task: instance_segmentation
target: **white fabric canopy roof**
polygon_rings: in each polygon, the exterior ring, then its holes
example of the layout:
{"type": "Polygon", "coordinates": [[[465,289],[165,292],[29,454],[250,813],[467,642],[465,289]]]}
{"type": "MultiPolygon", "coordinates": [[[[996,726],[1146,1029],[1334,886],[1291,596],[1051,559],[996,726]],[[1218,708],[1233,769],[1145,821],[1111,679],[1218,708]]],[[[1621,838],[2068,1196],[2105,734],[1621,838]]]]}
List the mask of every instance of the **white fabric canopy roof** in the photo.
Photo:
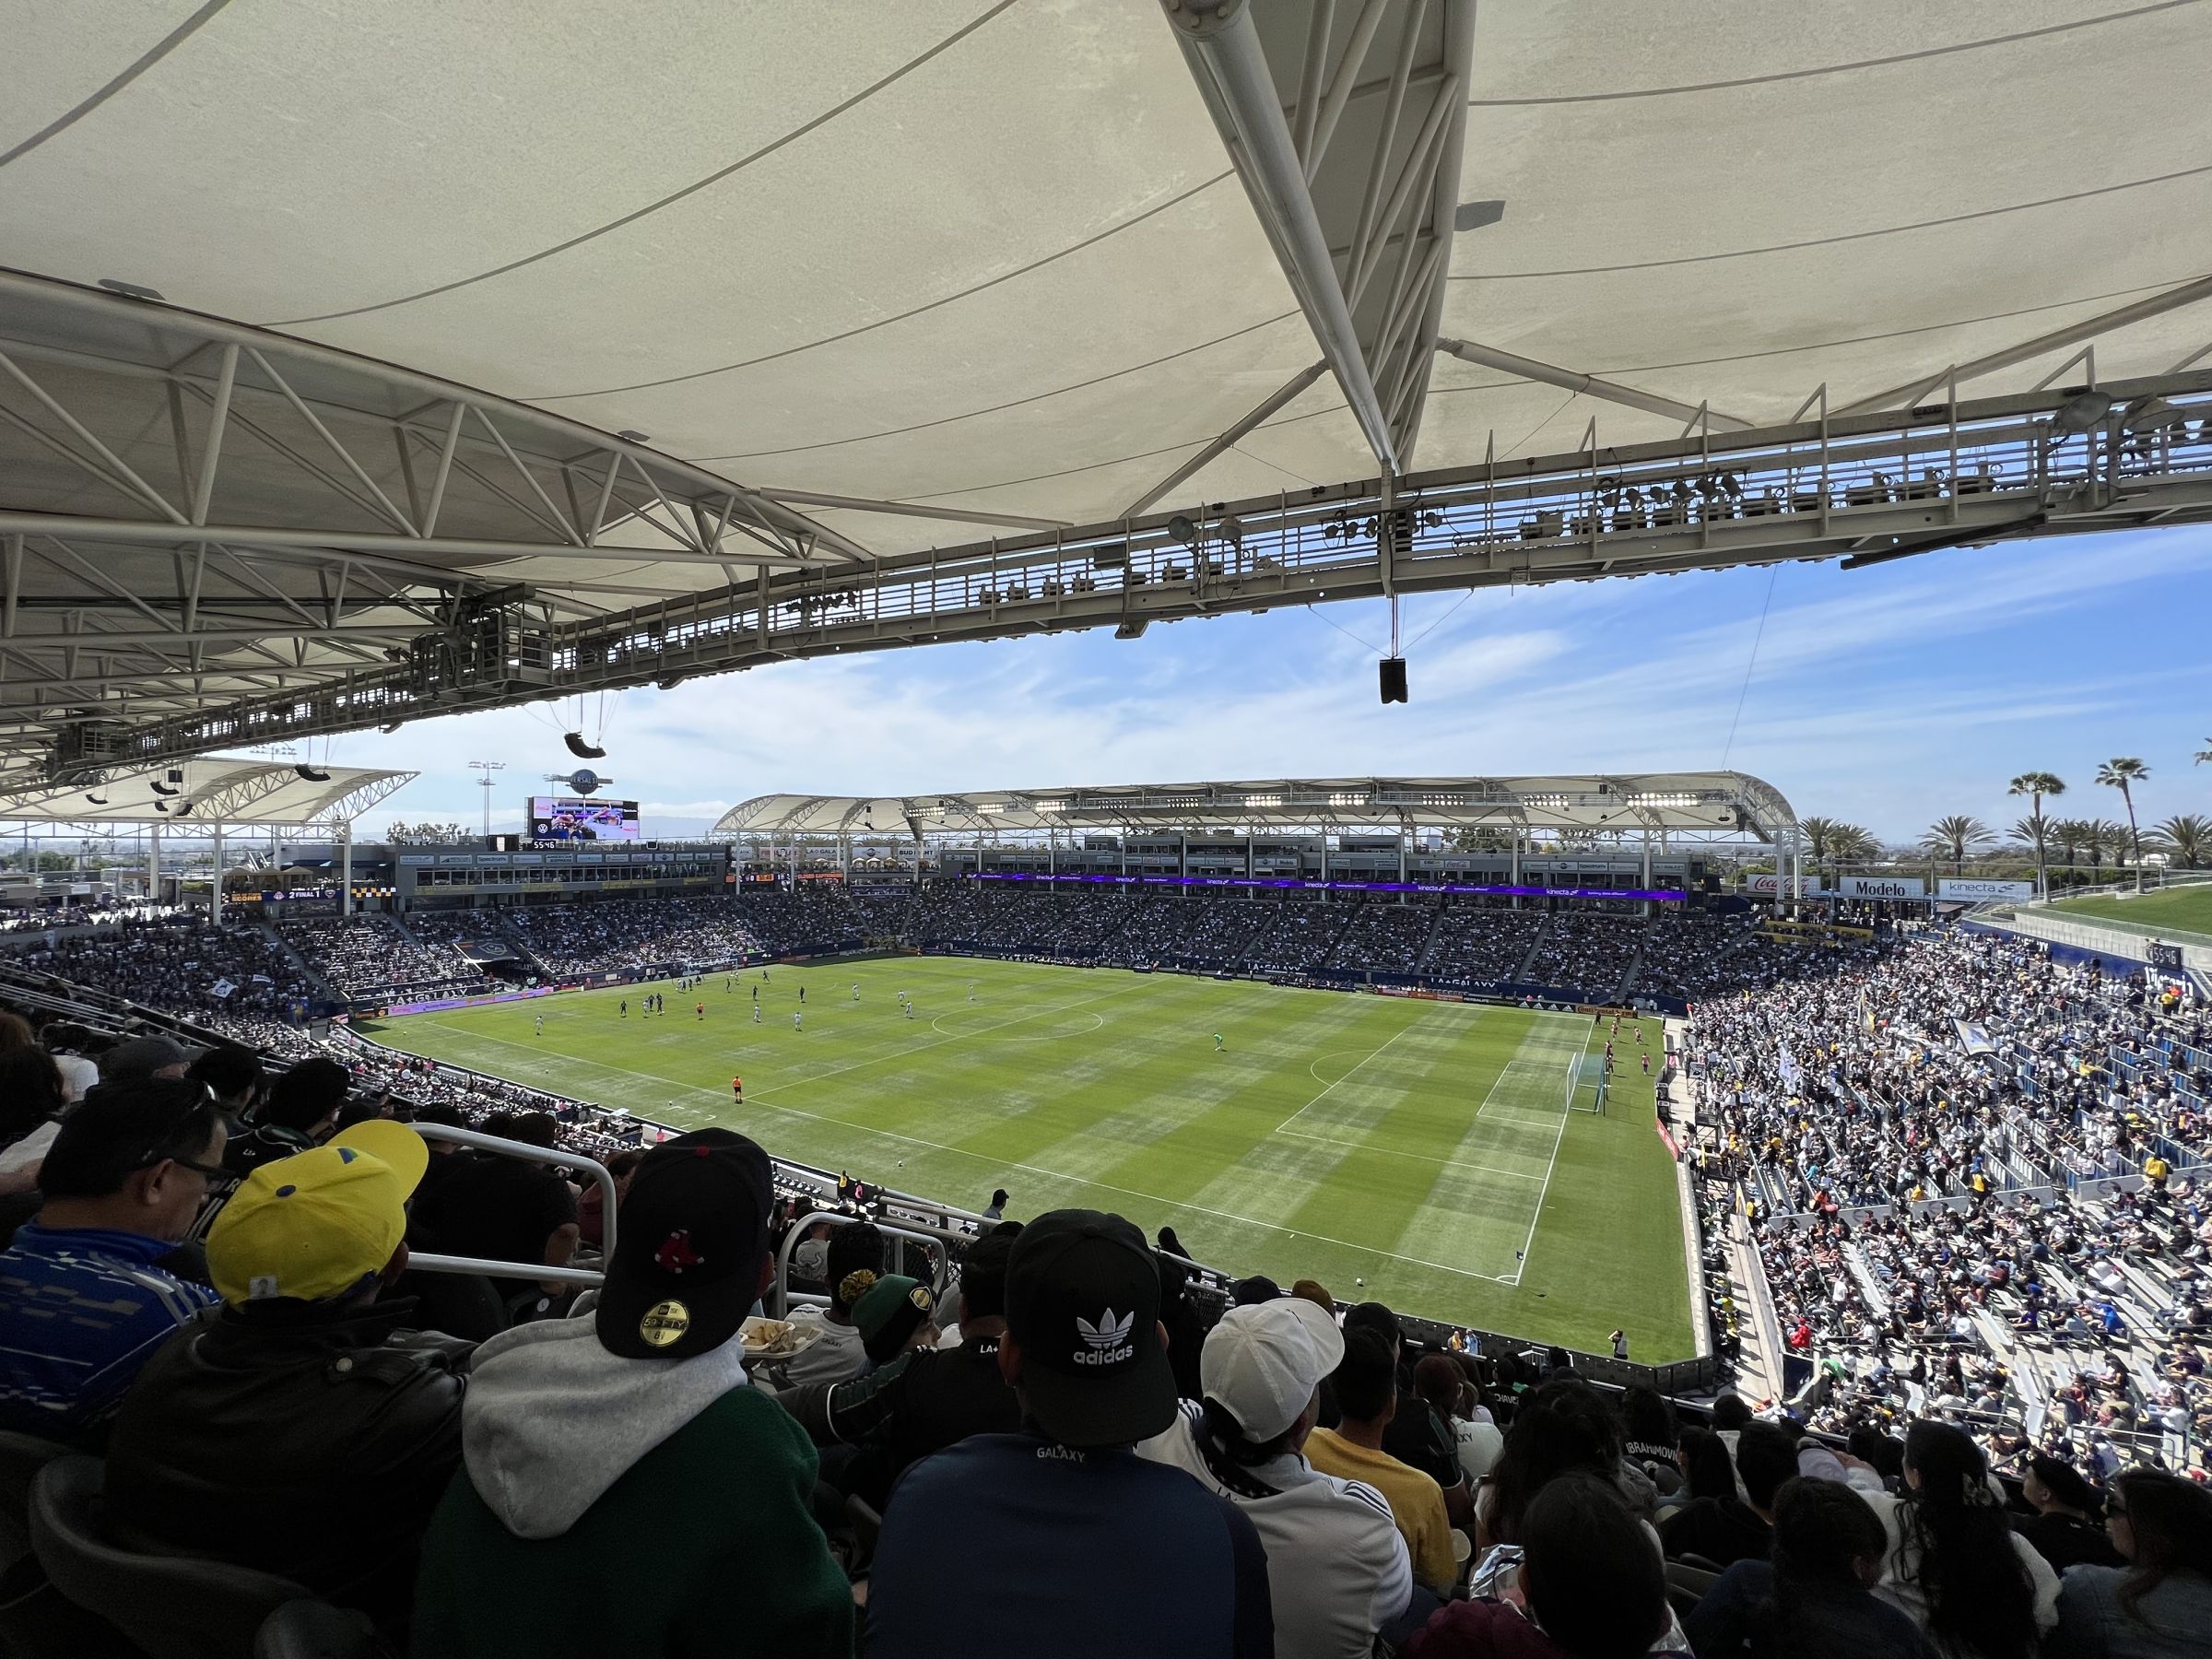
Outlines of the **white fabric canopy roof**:
{"type": "MultiPolygon", "coordinates": [[[[703,0],[518,9],[501,0],[395,0],[371,8],[125,0],[85,6],[0,0],[0,244],[9,264],[80,282],[120,277],[192,307],[405,364],[652,442],[756,488],[887,498],[1082,522],[1109,517],[1305,366],[1316,347],[1155,0],[812,0],[807,6],[703,0]]],[[[1517,0],[1479,8],[1459,194],[1503,211],[1454,238],[1441,334],[1762,422],[1786,419],[1823,381],[1842,405],[2212,272],[2211,24],[2202,5],[2100,0],[1865,0],[1816,8],[1737,0],[1517,0]]],[[[1576,446],[1593,412],[1604,443],[1671,437],[1679,422],[1450,359],[1436,367],[1414,466],[1576,446]]],[[[1229,499],[1371,475],[1375,464],[1326,376],[1179,490],[1175,500],[1229,499]]],[[[2097,340],[2099,379],[2159,372],[2212,340],[2212,311],[2183,307],[2097,340]]],[[[974,528],[808,507],[824,523],[881,551],[966,538],[974,528]]],[[[1975,382],[1980,393],[2033,385],[2071,347],[1975,382]]]]}
{"type": "Polygon", "coordinates": [[[1351,778],[1093,785],[877,797],[777,794],[754,797],[730,809],[715,825],[715,834],[947,834],[1074,830],[1153,830],[1204,826],[1236,828],[1508,827],[1533,830],[1634,832],[1645,829],[1768,835],[1795,824],[1794,809],[1774,786],[1747,773],[1710,772],[1545,777],[1351,778]]]}
{"type": "Polygon", "coordinates": [[[112,771],[103,782],[0,794],[0,821],[47,825],[150,824],[179,827],[197,835],[211,832],[215,827],[342,825],[419,776],[414,771],[329,767],[321,780],[305,778],[295,765],[235,757],[213,756],[155,768],[112,771]]]}

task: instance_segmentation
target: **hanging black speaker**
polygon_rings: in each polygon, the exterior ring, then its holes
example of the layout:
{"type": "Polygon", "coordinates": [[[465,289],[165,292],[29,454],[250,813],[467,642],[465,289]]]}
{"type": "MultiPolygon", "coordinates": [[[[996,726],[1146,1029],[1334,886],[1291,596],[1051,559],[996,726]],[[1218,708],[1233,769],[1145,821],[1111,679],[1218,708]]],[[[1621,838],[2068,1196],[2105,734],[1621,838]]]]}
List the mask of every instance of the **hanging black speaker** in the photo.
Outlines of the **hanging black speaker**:
{"type": "Polygon", "coordinates": [[[606,752],[603,747],[595,747],[585,742],[580,733],[571,732],[564,735],[563,741],[571,752],[579,759],[593,759],[604,758],[606,752]]]}
{"type": "Polygon", "coordinates": [[[1383,703],[1405,703],[1408,701],[1407,670],[1406,659],[1399,657],[1390,657],[1380,660],[1380,697],[1383,703]]]}

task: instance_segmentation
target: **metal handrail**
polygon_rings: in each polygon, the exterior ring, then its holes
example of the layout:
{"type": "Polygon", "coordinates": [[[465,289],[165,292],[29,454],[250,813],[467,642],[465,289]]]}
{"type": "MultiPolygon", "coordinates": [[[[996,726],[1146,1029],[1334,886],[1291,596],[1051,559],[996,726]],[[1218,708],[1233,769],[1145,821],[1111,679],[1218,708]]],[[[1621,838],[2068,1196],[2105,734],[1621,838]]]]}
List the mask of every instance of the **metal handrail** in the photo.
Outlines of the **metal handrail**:
{"type": "MultiPolygon", "coordinates": [[[[408,1125],[426,1140],[441,1141],[530,1161],[591,1172],[602,1195],[603,1260],[612,1258],[617,1235],[618,1196],[612,1175],[601,1163],[582,1155],[545,1147],[441,1124],[419,1123],[408,1125]]],[[[409,1253],[408,1266],[432,1272],[488,1275],[595,1288],[605,1283],[602,1271],[428,1253],[409,1253]]]]}
{"type": "MultiPolygon", "coordinates": [[[[783,1318],[794,1300],[788,1288],[790,1264],[796,1246],[813,1225],[823,1221],[840,1227],[868,1219],[847,1212],[815,1209],[797,1218],[788,1230],[775,1257],[775,1273],[767,1300],[773,1317],[783,1318]]],[[[947,1236],[925,1233],[877,1219],[871,1222],[882,1234],[938,1250],[941,1257],[938,1267],[932,1272],[930,1287],[933,1296],[940,1295],[949,1281],[951,1263],[947,1236]]],[[[806,1300],[827,1300],[806,1297],[806,1300]]]]}

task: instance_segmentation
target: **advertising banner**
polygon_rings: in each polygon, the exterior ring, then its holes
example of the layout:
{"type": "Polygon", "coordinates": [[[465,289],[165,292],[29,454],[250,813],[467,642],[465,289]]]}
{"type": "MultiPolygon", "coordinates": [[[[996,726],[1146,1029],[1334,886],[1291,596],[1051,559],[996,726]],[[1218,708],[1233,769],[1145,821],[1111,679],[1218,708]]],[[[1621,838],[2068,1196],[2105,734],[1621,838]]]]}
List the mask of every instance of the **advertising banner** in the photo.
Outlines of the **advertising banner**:
{"type": "Polygon", "coordinates": [[[1920,900],[1925,898],[1925,883],[1920,878],[1858,877],[1840,877],[1835,891],[1840,897],[1860,899],[1920,900]]]}
{"type": "MultiPolygon", "coordinates": [[[[1856,899],[1923,900],[1925,896],[1925,882],[1919,877],[1841,877],[1833,887],[1826,886],[1808,876],[1803,891],[1806,897],[1838,897],[1856,899]]],[[[1773,874],[1759,874],[1745,877],[1745,892],[1754,896],[1778,897],[1787,890],[1783,878],[1773,874]]]]}
{"type": "MultiPolygon", "coordinates": [[[[1783,895],[1787,889],[1787,883],[1777,874],[1755,874],[1745,878],[1744,890],[1750,895],[1759,897],[1775,897],[1783,895]]],[[[1808,898],[1824,896],[1828,890],[1818,878],[1808,876],[1803,888],[1804,895],[1808,898]]]]}
{"type": "Polygon", "coordinates": [[[2026,900],[2034,896],[2033,883],[2028,881],[1967,878],[1939,878],[1937,885],[1937,899],[1947,901],[2026,900]]]}

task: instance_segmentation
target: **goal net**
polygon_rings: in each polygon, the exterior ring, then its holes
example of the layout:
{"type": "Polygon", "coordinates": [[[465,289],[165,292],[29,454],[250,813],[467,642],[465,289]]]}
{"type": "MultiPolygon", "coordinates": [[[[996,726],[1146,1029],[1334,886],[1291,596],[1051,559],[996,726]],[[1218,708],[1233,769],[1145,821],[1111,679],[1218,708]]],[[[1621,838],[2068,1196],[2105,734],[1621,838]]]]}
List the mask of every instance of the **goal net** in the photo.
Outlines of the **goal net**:
{"type": "Polygon", "coordinates": [[[1567,1085],[1567,1108],[1571,1111],[1579,1111],[1602,1115],[1606,1114],[1609,1083],[1603,1056],[1582,1054],[1573,1057],[1569,1063],[1567,1085]]]}

